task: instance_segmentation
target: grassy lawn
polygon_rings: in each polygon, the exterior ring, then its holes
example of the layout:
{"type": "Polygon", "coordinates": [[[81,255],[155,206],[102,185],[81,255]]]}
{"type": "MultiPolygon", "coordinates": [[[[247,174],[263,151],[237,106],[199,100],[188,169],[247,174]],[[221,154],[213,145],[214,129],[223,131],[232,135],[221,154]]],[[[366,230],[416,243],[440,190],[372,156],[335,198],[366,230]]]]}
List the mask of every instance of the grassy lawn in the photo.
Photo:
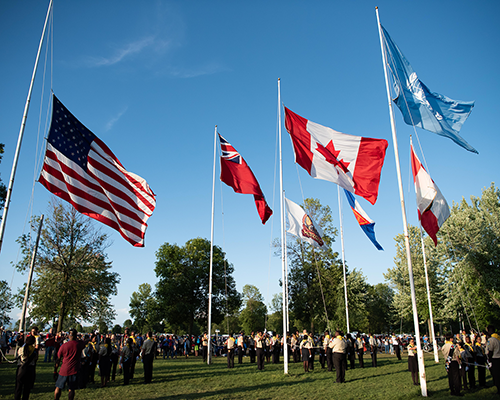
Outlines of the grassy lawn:
{"type": "MultiPolygon", "coordinates": [[[[335,384],[335,373],[322,369],[316,357],[314,372],[303,373],[302,363],[289,363],[289,374],[284,376],[282,363],[277,365],[265,364],[265,371],[258,371],[255,364],[249,364],[249,358],[245,356],[243,365],[235,364],[235,369],[227,369],[226,358],[215,358],[212,365],[208,366],[199,358],[164,360],[160,358],[155,360],[153,372],[153,383],[144,386],[142,362],[137,362],[136,375],[129,386],[123,386],[123,376],[118,374],[116,382],[111,382],[107,388],[100,388],[100,379],[96,375],[96,383],[85,389],[77,391],[76,399],[128,399],[139,400],[162,399],[365,399],[411,399],[420,397],[420,387],[412,385],[411,374],[407,370],[407,360],[398,361],[395,356],[379,354],[378,368],[372,368],[369,356],[365,358],[365,369],[347,370],[345,384],[335,384]]],[[[452,398],[449,393],[447,377],[443,361],[436,365],[431,354],[427,354],[425,359],[428,390],[429,397],[443,399],[452,398]]],[[[38,362],[36,382],[29,399],[52,399],[54,388],[52,375],[53,365],[38,362]]],[[[1,363],[0,368],[0,399],[13,399],[16,365],[1,363]]],[[[490,399],[498,398],[488,371],[487,380],[488,388],[478,389],[474,392],[466,392],[464,397],[472,399],[490,399]]],[[[62,399],[67,399],[67,392],[64,392],[62,399]]]]}

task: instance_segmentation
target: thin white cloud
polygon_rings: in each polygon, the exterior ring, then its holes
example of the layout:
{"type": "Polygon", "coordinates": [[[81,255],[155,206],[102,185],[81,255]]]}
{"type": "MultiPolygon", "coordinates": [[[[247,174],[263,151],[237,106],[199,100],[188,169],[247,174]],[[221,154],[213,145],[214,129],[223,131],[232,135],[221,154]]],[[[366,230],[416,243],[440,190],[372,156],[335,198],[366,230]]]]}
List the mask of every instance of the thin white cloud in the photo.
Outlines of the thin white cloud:
{"type": "Polygon", "coordinates": [[[126,107],[121,111],[117,114],[117,115],[113,117],[106,123],[104,131],[105,129],[106,133],[107,131],[111,130],[114,125],[123,115],[126,111],[127,111],[128,107],[126,107]]]}
{"type": "Polygon", "coordinates": [[[114,65],[133,56],[150,49],[160,53],[162,53],[169,48],[170,42],[165,40],[159,40],[154,36],[150,36],[140,40],[130,42],[115,50],[113,54],[108,57],[87,57],[86,64],[91,67],[101,67],[114,65]]]}

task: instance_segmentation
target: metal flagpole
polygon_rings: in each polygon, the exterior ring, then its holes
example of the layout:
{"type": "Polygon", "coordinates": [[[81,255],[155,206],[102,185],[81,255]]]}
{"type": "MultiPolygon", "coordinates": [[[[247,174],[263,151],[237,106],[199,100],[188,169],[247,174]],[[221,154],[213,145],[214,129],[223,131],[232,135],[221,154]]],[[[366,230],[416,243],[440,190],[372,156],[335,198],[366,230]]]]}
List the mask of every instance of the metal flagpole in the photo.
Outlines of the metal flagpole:
{"type": "Polygon", "coordinates": [[[12,192],[19,156],[27,118],[33,88],[37,69],[40,55],[49,18],[52,7],[53,0],[50,1],[39,45],[34,68],[25,105],[20,129],[10,178],[5,201],[2,219],[0,225],[0,253],[1,250],[7,217],[8,212],[11,199],[12,192]]]}
{"type": "Polygon", "coordinates": [[[214,223],[214,206],[215,194],[216,160],[217,136],[217,125],[215,125],[214,138],[214,149],[213,172],[212,201],[211,224],[211,239],[210,256],[209,279],[209,289],[208,312],[208,330],[207,365],[211,365],[211,320],[212,298],[212,285],[213,263],[213,257],[214,223]]]}
{"type": "Polygon", "coordinates": [[[44,216],[42,213],[39,225],[37,236],[30,266],[28,281],[26,287],[25,293],[22,310],[21,318],[19,326],[19,330],[24,329],[25,331],[25,319],[27,306],[32,279],[35,261],[42,227],[44,218],[44,216]]]}
{"type": "Polygon", "coordinates": [[[284,345],[283,349],[284,359],[284,373],[288,375],[288,357],[286,356],[288,352],[287,335],[287,297],[285,281],[286,267],[285,260],[286,262],[285,233],[284,204],[283,177],[282,158],[281,117],[281,110],[280,87],[280,79],[278,79],[278,123],[279,145],[280,175],[280,197],[281,229],[281,247],[282,269],[282,276],[283,288],[282,292],[283,302],[283,339],[284,345]]]}
{"type": "Polygon", "coordinates": [[[345,256],[344,247],[343,224],[343,219],[341,207],[341,203],[340,186],[337,185],[338,191],[339,214],[340,223],[341,241],[342,256],[343,270],[344,289],[345,295],[346,318],[347,332],[348,333],[350,332],[349,317],[348,303],[347,288],[346,275],[345,256]]]}
{"type": "Polygon", "coordinates": [[[384,72],[390,115],[391,127],[398,181],[404,232],[408,270],[409,276],[414,325],[415,335],[415,340],[417,347],[417,353],[420,379],[421,393],[423,397],[427,397],[427,390],[425,370],[423,354],[421,347],[417,307],[414,283],[411,260],[411,254],[408,231],[402,182],[400,167],[398,147],[394,115],[390,90],[387,72],[387,64],[385,51],[378,10],[376,6],[376,12],[381,48],[384,72]]]}

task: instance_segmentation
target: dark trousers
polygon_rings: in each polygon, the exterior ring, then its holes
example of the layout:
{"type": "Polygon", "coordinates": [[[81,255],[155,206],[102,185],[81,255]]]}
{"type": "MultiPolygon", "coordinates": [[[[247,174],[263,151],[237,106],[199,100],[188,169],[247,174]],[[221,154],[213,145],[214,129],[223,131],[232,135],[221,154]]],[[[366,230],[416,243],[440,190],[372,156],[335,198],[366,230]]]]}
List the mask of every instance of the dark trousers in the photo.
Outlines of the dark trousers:
{"type": "Polygon", "coordinates": [[[471,389],[475,389],[476,388],[475,373],[475,367],[474,362],[475,362],[473,358],[469,359],[467,359],[468,365],[468,370],[467,374],[468,376],[469,386],[471,389]]]}
{"type": "Polygon", "coordinates": [[[89,375],[89,362],[90,361],[86,360],[81,365],[80,369],[77,374],[78,383],[78,387],[79,389],[83,389],[87,387],[87,383],[89,375]]]}
{"type": "Polygon", "coordinates": [[[250,363],[255,363],[256,361],[256,352],[254,347],[250,347],[249,349],[250,363]]]}
{"type": "Polygon", "coordinates": [[[315,349],[313,348],[310,353],[311,356],[309,357],[308,364],[308,368],[310,371],[314,370],[314,363],[315,353],[315,349]]]}
{"type": "Polygon", "coordinates": [[[136,363],[137,359],[136,360],[137,354],[134,352],[132,356],[131,357],[130,374],[130,379],[133,379],[134,377],[136,363]]]}
{"type": "Polygon", "coordinates": [[[348,356],[350,364],[350,368],[353,369],[355,369],[355,353],[352,349],[348,356]]]}
{"type": "Polygon", "coordinates": [[[293,362],[295,363],[299,362],[300,354],[299,355],[299,350],[300,349],[296,348],[294,349],[293,350],[293,362]]]}
{"type": "Polygon", "coordinates": [[[275,345],[273,349],[273,362],[274,364],[278,364],[279,363],[280,353],[280,347],[275,345]]]}
{"type": "Polygon", "coordinates": [[[257,362],[257,366],[258,370],[263,370],[264,368],[264,349],[262,348],[257,348],[256,351],[257,362]]]}
{"type": "Polygon", "coordinates": [[[92,356],[91,361],[89,364],[88,370],[89,374],[88,381],[90,383],[94,383],[95,381],[94,377],[97,364],[98,357],[92,356]]]}
{"type": "Polygon", "coordinates": [[[207,361],[208,351],[208,346],[204,346],[202,347],[203,351],[203,361],[207,361]]]}
{"type": "Polygon", "coordinates": [[[365,351],[362,350],[358,351],[358,356],[359,364],[360,368],[364,368],[364,362],[363,358],[364,352],[365,351]]]}
{"type": "Polygon", "coordinates": [[[398,359],[399,360],[403,359],[401,357],[401,349],[399,345],[394,345],[395,352],[398,359]]]}
{"type": "Polygon", "coordinates": [[[319,359],[322,370],[323,369],[325,368],[326,355],[323,347],[319,350],[320,352],[319,359]]]}
{"type": "Polygon", "coordinates": [[[336,382],[339,383],[344,383],[345,381],[345,355],[344,353],[340,353],[334,352],[333,355],[333,364],[336,371],[336,382]]]}
{"type": "Polygon", "coordinates": [[[36,371],[35,366],[25,365],[27,366],[18,367],[16,377],[15,395],[14,400],[28,400],[31,391],[34,385],[35,380],[36,376],[36,371]]]}
{"type": "Polygon", "coordinates": [[[112,367],[112,371],[111,380],[114,381],[115,381],[116,373],[117,366],[119,357],[118,354],[113,354],[112,352],[111,359],[112,367]]]}
{"type": "Polygon", "coordinates": [[[242,364],[243,360],[243,356],[245,351],[243,346],[238,346],[238,364],[242,364]]]}
{"type": "Polygon", "coordinates": [[[377,351],[376,347],[373,347],[371,351],[372,365],[373,367],[377,367],[377,351]]]}
{"type": "Polygon", "coordinates": [[[125,362],[123,362],[123,369],[124,385],[128,385],[129,384],[130,376],[130,372],[132,361],[131,359],[130,359],[125,362]]]}
{"type": "Polygon", "coordinates": [[[327,347],[326,351],[326,355],[327,367],[328,371],[332,371],[333,369],[333,358],[332,349],[329,347],[327,347]]]}
{"type": "Polygon", "coordinates": [[[449,387],[452,395],[456,395],[460,393],[461,388],[460,379],[460,370],[459,365],[457,361],[451,361],[449,365],[448,373],[448,377],[449,387]]]}
{"type": "Polygon", "coordinates": [[[486,386],[486,370],[485,363],[486,361],[484,357],[477,357],[477,361],[478,365],[477,369],[478,371],[478,380],[479,386],[486,386]]]}
{"type": "Polygon", "coordinates": [[[144,377],[144,383],[151,383],[152,379],[153,369],[153,363],[155,355],[152,351],[150,354],[147,354],[143,355],[143,359],[144,377]]]}
{"type": "Polygon", "coordinates": [[[493,358],[491,359],[492,365],[490,369],[490,372],[492,376],[494,384],[497,388],[497,391],[500,395],[500,358],[493,358]]]}
{"type": "Polygon", "coordinates": [[[227,352],[227,362],[228,368],[234,368],[234,348],[232,349],[228,349],[227,352]]]}

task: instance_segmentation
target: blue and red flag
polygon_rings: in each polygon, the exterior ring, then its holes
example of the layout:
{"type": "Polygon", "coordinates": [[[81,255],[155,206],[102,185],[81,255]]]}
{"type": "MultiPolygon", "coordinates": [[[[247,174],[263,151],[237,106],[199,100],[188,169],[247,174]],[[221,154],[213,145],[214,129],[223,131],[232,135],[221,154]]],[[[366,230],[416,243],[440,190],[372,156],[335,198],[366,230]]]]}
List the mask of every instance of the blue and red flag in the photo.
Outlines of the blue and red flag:
{"type": "Polygon", "coordinates": [[[378,250],[383,250],[382,246],[378,243],[375,237],[374,226],[375,222],[369,218],[369,217],[361,207],[355,198],[353,194],[344,189],[347,199],[352,210],[361,228],[371,241],[378,250]]]}
{"type": "Polygon", "coordinates": [[[258,182],[250,168],[242,157],[230,143],[219,134],[221,149],[221,171],[220,180],[230,186],[236,193],[249,194],[253,194],[258,213],[264,225],[273,212],[268,205],[258,182]]]}

